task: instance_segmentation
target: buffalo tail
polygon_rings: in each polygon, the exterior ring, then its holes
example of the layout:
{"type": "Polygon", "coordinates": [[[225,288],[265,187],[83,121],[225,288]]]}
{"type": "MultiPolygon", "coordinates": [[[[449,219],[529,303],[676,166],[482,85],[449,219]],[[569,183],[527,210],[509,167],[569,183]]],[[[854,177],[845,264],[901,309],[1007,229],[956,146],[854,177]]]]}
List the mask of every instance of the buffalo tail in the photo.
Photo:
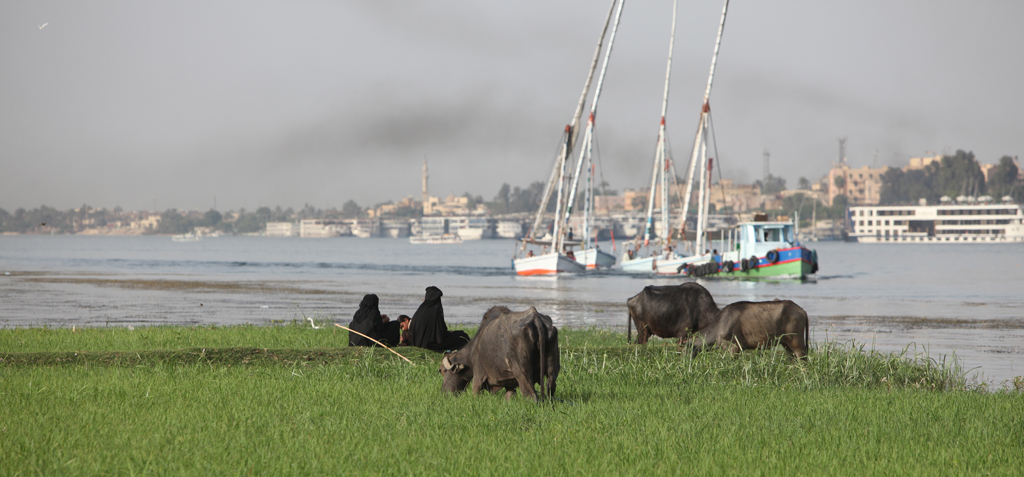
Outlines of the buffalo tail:
{"type": "MultiPolygon", "coordinates": [[[[631,311],[627,311],[627,345],[631,343],[632,320],[631,311]]],[[[639,334],[639,330],[638,328],[638,332],[639,334]]]]}
{"type": "Polygon", "coordinates": [[[548,337],[548,330],[542,321],[538,327],[538,339],[540,362],[540,384],[541,396],[547,399],[546,383],[546,379],[548,375],[548,366],[546,354],[546,350],[548,337]]]}
{"type": "Polygon", "coordinates": [[[809,354],[810,345],[809,330],[809,318],[805,318],[805,347],[806,347],[804,359],[807,359],[807,355],[809,354]]]}

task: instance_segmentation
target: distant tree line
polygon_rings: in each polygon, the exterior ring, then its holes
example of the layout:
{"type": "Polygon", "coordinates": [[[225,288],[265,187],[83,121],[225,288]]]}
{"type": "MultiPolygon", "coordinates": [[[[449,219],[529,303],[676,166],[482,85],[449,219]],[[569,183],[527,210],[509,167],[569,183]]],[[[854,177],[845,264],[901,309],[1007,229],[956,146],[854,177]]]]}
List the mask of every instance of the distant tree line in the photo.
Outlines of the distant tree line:
{"type": "Polygon", "coordinates": [[[293,221],[308,215],[316,216],[323,213],[308,205],[297,213],[291,208],[283,209],[279,206],[274,209],[264,206],[250,212],[242,208],[237,213],[229,212],[235,219],[231,221],[225,220],[225,216],[218,211],[212,209],[200,214],[192,212],[184,213],[174,209],[167,210],[161,214],[161,218],[158,228],[154,233],[173,234],[187,233],[198,227],[210,227],[215,230],[227,233],[252,233],[264,230],[267,222],[282,222],[293,221]]]}
{"type": "MultiPolygon", "coordinates": [[[[783,199],[781,208],[773,210],[768,210],[769,215],[786,215],[793,216],[795,212],[799,211],[799,218],[802,226],[808,226],[813,216],[818,220],[827,219],[839,220],[843,219],[848,204],[848,200],[846,196],[841,194],[834,197],[832,206],[828,206],[809,195],[805,195],[801,193],[796,193],[783,199]]],[[[791,217],[795,220],[797,217],[791,217]]]]}
{"type": "MultiPolygon", "coordinates": [[[[144,233],[178,234],[191,232],[196,227],[208,227],[227,233],[252,233],[264,230],[267,222],[292,222],[309,218],[324,219],[357,217],[365,212],[350,200],[341,211],[336,209],[322,210],[307,204],[297,211],[291,208],[283,209],[279,206],[273,209],[264,206],[252,211],[241,209],[237,212],[222,213],[212,209],[205,212],[185,211],[170,209],[160,213],[160,220],[156,229],[144,233]],[[225,215],[230,215],[233,220],[226,220],[225,215]]],[[[87,205],[63,211],[44,205],[32,210],[19,208],[12,214],[0,207],[0,232],[27,233],[72,233],[89,228],[103,228],[119,222],[122,227],[128,227],[131,221],[141,218],[140,214],[123,211],[119,206],[113,209],[95,209],[87,205]]]]}
{"type": "Polygon", "coordinates": [[[1017,182],[1018,169],[1011,157],[1003,156],[986,182],[980,166],[973,153],[959,150],[954,154],[943,156],[941,160],[932,163],[922,169],[905,171],[893,167],[883,174],[880,203],[886,205],[913,203],[924,197],[929,203],[937,203],[942,196],[953,198],[961,195],[974,196],[990,195],[997,200],[1004,196],[1011,196],[1015,202],[1024,201],[1024,189],[1017,182]]]}
{"type": "Polygon", "coordinates": [[[760,188],[762,194],[768,195],[777,194],[785,190],[786,190],[786,182],[784,178],[778,177],[768,174],[768,177],[764,181],[760,180],[755,181],[754,185],[760,188]]]}
{"type": "MultiPolygon", "coordinates": [[[[537,181],[524,188],[518,186],[512,187],[508,183],[503,183],[493,200],[484,203],[493,214],[504,214],[528,212],[534,212],[539,208],[544,190],[545,186],[542,182],[537,181]]],[[[555,208],[555,200],[549,200],[548,211],[554,212],[555,208]]]]}
{"type": "MultiPolygon", "coordinates": [[[[73,210],[61,211],[49,206],[44,205],[31,211],[19,207],[12,215],[0,207],[0,232],[14,232],[19,233],[51,231],[65,233],[73,231],[76,217],[81,219],[81,215],[73,210]]],[[[105,225],[108,219],[107,214],[97,214],[96,222],[101,225],[105,225]]],[[[113,220],[113,216],[108,218],[113,220]]]]}

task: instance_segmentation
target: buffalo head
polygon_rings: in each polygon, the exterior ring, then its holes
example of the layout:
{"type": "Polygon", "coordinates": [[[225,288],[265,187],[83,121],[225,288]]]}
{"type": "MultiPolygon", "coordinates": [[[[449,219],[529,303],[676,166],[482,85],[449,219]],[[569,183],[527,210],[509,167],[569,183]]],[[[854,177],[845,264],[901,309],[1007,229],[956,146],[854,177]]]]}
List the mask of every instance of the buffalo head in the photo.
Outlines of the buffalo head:
{"type": "Polygon", "coordinates": [[[445,354],[438,372],[442,375],[442,390],[449,393],[458,394],[465,390],[468,384],[473,378],[472,370],[461,361],[457,352],[445,354]]]}

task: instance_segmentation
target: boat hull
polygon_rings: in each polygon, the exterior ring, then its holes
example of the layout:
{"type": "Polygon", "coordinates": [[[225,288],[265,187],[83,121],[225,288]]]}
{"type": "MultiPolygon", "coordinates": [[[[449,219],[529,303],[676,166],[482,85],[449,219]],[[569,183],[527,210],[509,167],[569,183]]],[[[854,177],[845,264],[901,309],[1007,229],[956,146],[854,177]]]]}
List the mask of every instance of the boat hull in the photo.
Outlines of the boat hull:
{"type": "Polygon", "coordinates": [[[556,275],[564,273],[579,273],[585,271],[585,266],[577,261],[559,253],[550,253],[531,257],[513,258],[513,264],[517,274],[521,276],[547,276],[556,275]]]}
{"type": "Polygon", "coordinates": [[[188,233],[189,234],[172,235],[172,241],[179,242],[193,242],[202,240],[202,236],[198,234],[188,233]]]}
{"type": "Polygon", "coordinates": [[[794,247],[787,249],[777,249],[778,258],[773,262],[766,257],[758,257],[757,267],[749,267],[747,271],[742,271],[739,263],[733,265],[733,271],[723,269],[715,276],[723,278],[781,278],[804,279],[816,272],[815,265],[816,257],[812,250],[802,247],[794,247]]]}
{"type": "Polygon", "coordinates": [[[656,269],[655,261],[657,257],[649,257],[629,259],[627,255],[623,255],[620,266],[624,272],[631,273],[645,273],[647,274],[654,273],[656,269]]]}
{"type": "Polygon", "coordinates": [[[623,271],[629,273],[660,274],[675,275],[680,274],[679,268],[684,264],[703,261],[707,261],[708,257],[700,257],[694,256],[682,257],[671,251],[667,257],[663,254],[651,257],[640,258],[629,260],[627,254],[622,257],[621,267],[623,271]]]}
{"type": "Polygon", "coordinates": [[[616,257],[613,255],[595,248],[591,248],[575,252],[575,259],[589,270],[602,269],[610,268],[616,264],[616,257]]]}
{"type": "Polygon", "coordinates": [[[458,235],[452,234],[446,234],[442,236],[430,236],[426,237],[420,236],[411,236],[409,239],[411,244],[450,245],[461,244],[462,240],[458,235]]]}
{"type": "Polygon", "coordinates": [[[681,268],[688,264],[697,264],[709,261],[709,256],[690,256],[688,257],[673,257],[656,261],[654,268],[655,273],[663,275],[674,275],[678,274],[687,275],[681,271],[681,268]]]}

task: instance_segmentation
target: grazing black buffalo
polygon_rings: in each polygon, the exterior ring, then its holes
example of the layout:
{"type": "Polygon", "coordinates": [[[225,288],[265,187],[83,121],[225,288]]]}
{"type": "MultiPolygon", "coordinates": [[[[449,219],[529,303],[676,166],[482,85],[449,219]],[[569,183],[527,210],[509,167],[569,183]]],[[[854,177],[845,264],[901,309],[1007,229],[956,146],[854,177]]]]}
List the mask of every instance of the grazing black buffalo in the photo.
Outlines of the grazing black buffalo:
{"type": "Polygon", "coordinates": [[[736,302],[725,307],[718,313],[716,322],[706,328],[700,328],[704,339],[695,338],[691,341],[694,357],[706,347],[714,345],[736,354],[739,350],[771,346],[777,342],[786,348],[789,353],[799,358],[806,359],[809,341],[809,320],[807,314],[800,306],[789,300],[775,300],[770,302],[736,302]]]}
{"type": "Polygon", "coordinates": [[[681,344],[690,334],[711,324],[719,310],[712,296],[703,286],[692,282],[674,286],[647,286],[638,294],[628,299],[627,304],[629,315],[627,322],[627,341],[631,341],[631,324],[635,323],[638,334],[636,344],[645,344],[651,335],[666,338],[677,338],[681,344]]]}
{"type": "Polygon", "coordinates": [[[506,399],[510,399],[518,386],[523,396],[536,400],[554,396],[557,376],[560,370],[560,359],[557,330],[548,316],[541,314],[533,307],[523,312],[513,312],[505,307],[493,307],[485,314],[478,332],[462,349],[445,355],[439,370],[442,376],[442,390],[456,394],[462,392],[471,380],[474,395],[483,389],[496,392],[502,388],[506,389],[506,399]],[[534,387],[535,383],[540,385],[540,397],[534,387]]]}

